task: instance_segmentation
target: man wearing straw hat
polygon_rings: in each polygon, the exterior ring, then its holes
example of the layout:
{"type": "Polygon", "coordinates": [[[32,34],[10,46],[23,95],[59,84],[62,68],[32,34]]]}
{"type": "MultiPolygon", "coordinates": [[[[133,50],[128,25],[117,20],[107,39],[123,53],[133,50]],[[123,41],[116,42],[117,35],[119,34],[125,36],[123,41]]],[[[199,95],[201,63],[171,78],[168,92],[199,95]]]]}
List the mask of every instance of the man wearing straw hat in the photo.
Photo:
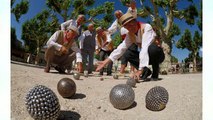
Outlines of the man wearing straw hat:
{"type": "Polygon", "coordinates": [[[128,48],[130,46],[134,43],[137,44],[140,49],[139,53],[131,53],[136,55],[134,56],[136,57],[130,57],[129,62],[138,70],[129,76],[135,79],[139,82],[138,80],[143,76],[145,76],[145,80],[151,73],[148,67],[149,64],[151,64],[153,69],[153,72],[151,77],[154,81],[158,79],[159,71],[159,64],[163,61],[165,57],[162,48],[155,41],[156,34],[152,28],[150,24],[138,22],[133,16],[133,15],[129,13],[125,13],[119,20],[119,21],[129,32],[126,36],[123,42],[112,52],[108,58],[101,62],[100,62],[98,67],[97,67],[96,71],[98,71],[104,67],[105,65],[114,61],[121,57],[128,48]]]}
{"type": "Polygon", "coordinates": [[[60,73],[64,74],[66,69],[66,67],[70,66],[71,62],[76,59],[78,67],[78,71],[82,71],[82,57],[79,49],[74,39],[79,33],[77,27],[70,25],[67,29],[66,31],[60,30],[55,32],[50,38],[47,42],[47,47],[48,47],[45,53],[46,66],[44,71],[48,73],[50,70],[51,65],[55,66],[55,69],[60,73]]]}

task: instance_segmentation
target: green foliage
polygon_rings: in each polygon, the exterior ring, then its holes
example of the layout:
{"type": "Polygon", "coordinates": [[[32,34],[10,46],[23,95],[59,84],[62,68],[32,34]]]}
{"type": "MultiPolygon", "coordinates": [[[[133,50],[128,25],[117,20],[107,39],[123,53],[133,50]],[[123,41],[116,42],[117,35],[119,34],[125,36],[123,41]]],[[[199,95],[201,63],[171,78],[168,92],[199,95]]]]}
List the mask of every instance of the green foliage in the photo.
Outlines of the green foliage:
{"type": "Polygon", "coordinates": [[[191,51],[192,49],[192,42],[193,44],[192,40],[191,31],[190,33],[189,29],[186,29],[183,35],[182,37],[181,35],[181,37],[178,41],[176,45],[178,47],[176,48],[181,48],[182,49],[186,48],[191,51]]]}
{"type": "Polygon", "coordinates": [[[168,6],[171,0],[154,0],[154,3],[159,6],[164,8],[168,6]]]}
{"type": "Polygon", "coordinates": [[[47,10],[45,10],[40,13],[39,13],[33,18],[25,22],[22,27],[22,38],[25,42],[25,46],[28,46],[31,53],[33,53],[40,52],[36,49],[42,47],[46,41],[47,41],[49,37],[48,33],[49,33],[48,23],[49,13],[47,10]]]}
{"type": "Polygon", "coordinates": [[[202,45],[202,38],[197,30],[196,32],[195,30],[194,38],[193,36],[194,44],[195,44],[194,48],[200,48],[202,45]]]}
{"type": "Polygon", "coordinates": [[[114,47],[116,47],[122,42],[121,35],[118,33],[116,33],[113,38],[113,43],[114,47]]]}
{"type": "MultiPolygon", "coordinates": [[[[202,11],[199,11],[197,24],[199,29],[202,31],[202,11]]],[[[202,8],[202,2],[201,0],[200,4],[201,10],[202,8]]]]}
{"type": "Polygon", "coordinates": [[[190,5],[189,7],[184,10],[184,17],[186,21],[186,23],[188,23],[190,25],[194,25],[195,21],[195,17],[199,16],[198,15],[198,12],[196,7],[194,6],[196,5],[190,5]]]}
{"type": "Polygon", "coordinates": [[[16,29],[12,27],[11,28],[11,41],[13,41],[17,40],[16,31],[16,29]]]}
{"type": "Polygon", "coordinates": [[[94,18],[93,21],[95,23],[95,27],[101,26],[101,27],[105,29],[109,27],[109,24],[110,26],[114,18],[112,12],[113,14],[114,7],[114,3],[112,2],[107,2],[109,1],[105,2],[104,4],[98,6],[98,7],[90,9],[89,11],[88,9],[88,15],[94,18]],[[99,15],[103,15],[103,19],[99,19],[95,18],[99,15]]]}
{"type": "Polygon", "coordinates": [[[11,0],[11,8],[15,2],[15,0],[11,0]]]}
{"type": "MultiPolygon", "coordinates": [[[[19,22],[19,20],[21,16],[21,15],[26,14],[29,8],[29,1],[27,0],[22,0],[22,1],[13,8],[12,8],[11,12],[14,13],[16,20],[17,21],[19,22]]],[[[13,3],[12,4],[15,2],[13,1],[12,0],[13,3]]]]}
{"type": "MultiPolygon", "coordinates": [[[[194,61],[193,60],[193,55],[194,54],[190,53],[187,58],[184,59],[184,62],[187,63],[194,61]]],[[[196,55],[196,59],[197,63],[201,63],[200,62],[202,63],[202,58],[199,54],[199,52],[197,52],[196,55]]]]}
{"type": "Polygon", "coordinates": [[[171,55],[171,63],[178,63],[178,60],[175,56],[171,55]]]}
{"type": "Polygon", "coordinates": [[[123,6],[124,5],[125,6],[130,3],[131,0],[120,0],[123,6]]]}
{"type": "Polygon", "coordinates": [[[175,36],[180,35],[181,32],[180,31],[179,27],[175,24],[173,24],[169,33],[168,34],[168,38],[171,39],[175,36]]]}

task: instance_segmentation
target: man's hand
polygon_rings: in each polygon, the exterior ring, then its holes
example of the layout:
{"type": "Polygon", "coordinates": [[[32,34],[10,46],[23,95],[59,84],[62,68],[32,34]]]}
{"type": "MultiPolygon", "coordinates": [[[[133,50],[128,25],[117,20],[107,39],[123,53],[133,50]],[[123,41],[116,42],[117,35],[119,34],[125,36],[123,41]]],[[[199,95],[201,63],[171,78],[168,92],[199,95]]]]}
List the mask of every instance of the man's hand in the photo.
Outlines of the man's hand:
{"type": "Polygon", "coordinates": [[[82,62],[78,62],[77,65],[77,71],[81,73],[83,72],[83,66],[82,62]]]}
{"type": "Polygon", "coordinates": [[[138,82],[139,82],[140,76],[142,74],[142,70],[138,70],[138,71],[131,74],[130,77],[134,79],[138,82]]]}
{"type": "Polygon", "coordinates": [[[60,50],[61,53],[64,54],[68,54],[68,49],[66,47],[62,46],[60,50]]]}
{"type": "Polygon", "coordinates": [[[103,61],[98,62],[98,67],[96,68],[96,72],[100,71],[102,68],[110,62],[112,61],[108,58],[103,61]]]}

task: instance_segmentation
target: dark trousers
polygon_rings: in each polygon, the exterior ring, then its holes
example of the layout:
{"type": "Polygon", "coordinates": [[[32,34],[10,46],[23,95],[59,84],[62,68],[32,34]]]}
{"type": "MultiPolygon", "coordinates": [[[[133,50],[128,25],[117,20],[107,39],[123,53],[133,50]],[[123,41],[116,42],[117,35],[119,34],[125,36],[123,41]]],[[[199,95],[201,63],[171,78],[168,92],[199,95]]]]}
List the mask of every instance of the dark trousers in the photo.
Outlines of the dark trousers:
{"type": "Polygon", "coordinates": [[[92,73],[93,68],[94,54],[94,50],[88,50],[82,49],[81,54],[82,54],[83,66],[83,70],[88,70],[88,73],[92,73]],[[88,58],[89,58],[88,63],[88,64],[86,67],[87,59],[88,58]]]}
{"type": "MultiPolygon", "coordinates": [[[[148,49],[149,59],[149,64],[152,65],[153,72],[151,77],[154,78],[158,78],[159,74],[159,64],[163,62],[165,58],[165,56],[162,48],[157,46],[158,45],[152,44],[151,44],[148,49]]],[[[126,58],[131,64],[133,66],[137,69],[139,68],[139,52],[133,51],[128,49],[126,52],[125,58],[126,56],[126,58]]]]}
{"type": "MultiPolygon", "coordinates": [[[[105,51],[101,49],[99,54],[100,56],[100,60],[102,61],[106,59],[111,53],[113,51],[105,51]]],[[[107,66],[107,75],[109,75],[113,72],[112,71],[113,62],[110,62],[107,66]]],[[[100,74],[103,74],[104,69],[101,69],[100,72],[100,74]]]]}
{"type": "Polygon", "coordinates": [[[46,67],[50,67],[51,65],[55,65],[65,70],[66,69],[71,69],[72,65],[71,67],[72,61],[76,59],[76,53],[71,50],[69,50],[68,54],[62,55],[60,55],[60,56],[56,54],[56,50],[53,46],[49,48],[48,47],[45,53],[45,59],[47,63],[46,62],[46,67]]]}
{"type": "MultiPolygon", "coordinates": [[[[129,60],[130,59],[136,57],[134,53],[137,52],[135,53],[139,54],[138,50],[138,46],[136,44],[132,44],[124,54],[122,55],[121,60],[121,64],[123,65],[127,65],[127,64],[129,60]]],[[[133,67],[135,65],[133,65],[130,63],[133,67]]]]}

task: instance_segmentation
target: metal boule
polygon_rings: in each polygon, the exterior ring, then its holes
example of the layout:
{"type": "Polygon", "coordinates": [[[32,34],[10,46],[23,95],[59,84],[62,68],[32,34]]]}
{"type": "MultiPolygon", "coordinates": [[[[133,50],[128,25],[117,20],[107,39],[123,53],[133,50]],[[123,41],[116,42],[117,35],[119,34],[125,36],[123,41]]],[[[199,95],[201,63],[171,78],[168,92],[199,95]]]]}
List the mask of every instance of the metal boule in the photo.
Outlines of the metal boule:
{"type": "Polygon", "coordinates": [[[115,86],[114,86],[110,92],[109,99],[110,97],[110,101],[113,106],[118,109],[125,109],[129,107],[134,103],[135,95],[134,90],[129,85],[123,84],[119,84],[115,86]]]}
{"type": "Polygon", "coordinates": [[[38,85],[34,87],[27,93],[31,93],[26,95],[25,100],[27,102],[26,105],[27,110],[31,117],[37,120],[49,119],[54,120],[58,117],[60,109],[55,109],[50,112],[52,113],[56,113],[51,115],[48,112],[51,110],[49,109],[58,108],[59,104],[58,99],[54,92],[50,89],[45,86],[41,85],[38,85]],[[49,100],[51,101],[48,102],[52,105],[51,106],[50,108],[47,104],[47,100],[45,95],[44,97],[44,93],[43,89],[44,89],[50,93],[51,93],[51,97],[56,98],[54,99],[58,101],[57,102],[49,100]]]}
{"type": "Polygon", "coordinates": [[[57,89],[60,95],[65,98],[69,97],[73,97],[71,96],[75,95],[76,91],[76,85],[74,81],[72,79],[68,78],[64,78],[60,80],[57,85],[57,89]]]}
{"type": "Polygon", "coordinates": [[[145,99],[146,104],[146,108],[153,111],[160,111],[164,109],[165,108],[169,98],[169,95],[166,89],[165,88],[160,86],[156,86],[156,87],[151,88],[148,92],[145,99]]]}

